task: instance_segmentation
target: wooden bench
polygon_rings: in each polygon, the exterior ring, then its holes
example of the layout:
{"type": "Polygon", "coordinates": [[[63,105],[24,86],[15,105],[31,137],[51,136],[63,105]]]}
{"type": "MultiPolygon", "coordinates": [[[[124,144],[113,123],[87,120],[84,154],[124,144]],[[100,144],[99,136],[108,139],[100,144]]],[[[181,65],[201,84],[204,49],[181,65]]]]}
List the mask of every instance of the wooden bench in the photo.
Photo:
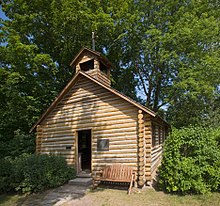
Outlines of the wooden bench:
{"type": "Polygon", "coordinates": [[[103,170],[99,171],[97,171],[93,177],[93,188],[94,188],[102,181],[117,182],[130,183],[130,185],[128,191],[129,196],[133,185],[133,184],[136,180],[136,174],[131,167],[124,165],[112,165],[110,166],[106,166],[103,170]]]}

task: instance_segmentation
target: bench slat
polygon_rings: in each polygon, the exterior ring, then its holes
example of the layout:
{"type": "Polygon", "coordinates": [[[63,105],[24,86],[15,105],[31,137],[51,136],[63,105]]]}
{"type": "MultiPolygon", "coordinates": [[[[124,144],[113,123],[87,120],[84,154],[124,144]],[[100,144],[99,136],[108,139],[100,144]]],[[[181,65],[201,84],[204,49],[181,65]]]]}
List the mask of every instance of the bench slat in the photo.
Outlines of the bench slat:
{"type": "Polygon", "coordinates": [[[130,185],[128,193],[130,194],[131,189],[134,181],[135,181],[135,176],[131,167],[124,165],[110,165],[112,166],[108,166],[103,169],[100,177],[94,177],[94,186],[96,180],[99,181],[119,182],[123,182],[130,183],[130,185]]]}

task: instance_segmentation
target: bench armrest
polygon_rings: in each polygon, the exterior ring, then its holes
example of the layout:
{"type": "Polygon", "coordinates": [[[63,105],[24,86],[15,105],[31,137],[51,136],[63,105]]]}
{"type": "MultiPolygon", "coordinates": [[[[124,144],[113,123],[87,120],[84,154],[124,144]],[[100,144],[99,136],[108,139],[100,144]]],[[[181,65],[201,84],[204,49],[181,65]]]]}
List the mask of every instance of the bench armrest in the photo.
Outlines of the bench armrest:
{"type": "Polygon", "coordinates": [[[94,172],[94,177],[101,176],[103,172],[104,171],[101,170],[94,172]]]}

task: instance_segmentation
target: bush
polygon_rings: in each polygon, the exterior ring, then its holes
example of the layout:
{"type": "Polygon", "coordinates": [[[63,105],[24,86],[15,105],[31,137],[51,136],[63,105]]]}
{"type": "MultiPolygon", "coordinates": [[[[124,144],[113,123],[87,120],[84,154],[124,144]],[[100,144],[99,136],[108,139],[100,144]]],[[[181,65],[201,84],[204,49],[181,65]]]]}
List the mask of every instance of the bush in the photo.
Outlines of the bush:
{"type": "Polygon", "coordinates": [[[11,181],[12,183],[12,178],[13,170],[12,163],[7,159],[0,159],[0,193],[3,192],[7,192],[11,190],[12,188],[11,181]]]}
{"type": "Polygon", "coordinates": [[[32,192],[41,191],[45,189],[55,187],[64,184],[68,180],[75,176],[75,170],[68,166],[64,158],[60,156],[36,155],[31,155],[29,156],[23,156],[15,160],[16,164],[15,163],[16,168],[15,179],[18,180],[16,188],[17,191],[28,192],[32,192]]]}
{"type": "Polygon", "coordinates": [[[2,160],[3,164],[1,164],[0,175],[0,183],[5,182],[0,187],[1,191],[4,192],[8,191],[7,189],[7,185],[11,185],[8,189],[13,189],[17,191],[26,192],[34,192],[41,191],[45,189],[59,186],[63,184],[70,179],[74,177],[76,173],[74,168],[68,166],[64,158],[60,156],[46,155],[38,155],[35,154],[31,155],[22,155],[12,161],[2,160]]]}
{"type": "Polygon", "coordinates": [[[219,133],[209,128],[208,129],[201,127],[189,127],[191,128],[177,129],[173,129],[170,137],[166,140],[165,145],[163,157],[161,165],[159,169],[159,183],[160,187],[169,192],[178,192],[183,194],[188,193],[205,193],[211,191],[218,191],[220,184],[220,150],[217,141],[217,137],[219,137],[219,133]]]}

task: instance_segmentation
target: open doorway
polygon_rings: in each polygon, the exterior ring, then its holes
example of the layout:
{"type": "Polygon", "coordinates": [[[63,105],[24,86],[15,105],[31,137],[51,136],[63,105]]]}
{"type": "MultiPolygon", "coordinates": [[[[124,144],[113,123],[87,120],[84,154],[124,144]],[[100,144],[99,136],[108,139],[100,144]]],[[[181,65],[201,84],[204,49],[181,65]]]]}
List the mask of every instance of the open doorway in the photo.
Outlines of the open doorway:
{"type": "Polygon", "coordinates": [[[78,131],[78,173],[83,173],[87,174],[91,173],[91,130],[81,130],[83,131],[78,131]]]}

